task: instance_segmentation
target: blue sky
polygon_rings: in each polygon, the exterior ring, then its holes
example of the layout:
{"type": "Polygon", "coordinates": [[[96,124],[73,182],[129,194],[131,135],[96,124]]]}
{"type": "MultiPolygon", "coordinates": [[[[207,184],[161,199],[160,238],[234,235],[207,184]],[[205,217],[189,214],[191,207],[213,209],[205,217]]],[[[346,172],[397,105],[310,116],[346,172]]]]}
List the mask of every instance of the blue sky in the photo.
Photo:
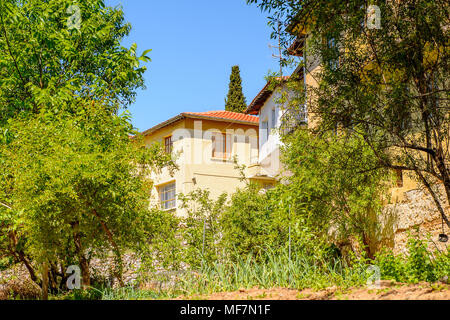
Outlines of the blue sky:
{"type": "Polygon", "coordinates": [[[145,75],[147,89],[138,92],[136,103],[129,108],[133,118],[133,125],[142,131],[173,116],[185,111],[195,112],[224,109],[224,99],[228,90],[229,77],[232,65],[240,65],[244,92],[248,104],[265,84],[264,78],[270,70],[275,72],[279,69],[277,60],[271,56],[277,50],[268,48],[269,43],[276,45],[276,41],[270,39],[271,28],[267,24],[267,14],[262,12],[255,5],[247,5],[245,0],[174,0],[170,1],[142,0],[107,0],[106,3],[113,6],[121,4],[125,13],[125,18],[133,27],[129,37],[124,40],[123,45],[130,46],[134,41],[138,46],[138,54],[147,49],[152,49],[149,55],[152,61],[147,64],[148,69],[145,75]]]}

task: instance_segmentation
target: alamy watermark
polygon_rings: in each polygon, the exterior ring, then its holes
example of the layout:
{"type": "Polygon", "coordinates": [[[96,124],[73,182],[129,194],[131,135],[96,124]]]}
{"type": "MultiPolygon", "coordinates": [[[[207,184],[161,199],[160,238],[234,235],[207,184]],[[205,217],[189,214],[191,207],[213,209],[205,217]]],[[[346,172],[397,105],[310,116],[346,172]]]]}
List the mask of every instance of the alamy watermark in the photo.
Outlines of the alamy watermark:
{"type": "Polygon", "coordinates": [[[376,5],[369,5],[366,12],[366,27],[369,29],[381,29],[381,12],[380,8],[376,5]]]}
{"type": "Polygon", "coordinates": [[[82,288],[81,287],[81,271],[79,266],[75,265],[71,265],[67,268],[66,273],[71,274],[68,278],[66,282],[66,285],[69,290],[78,289],[82,288]]]}
{"type": "Polygon", "coordinates": [[[74,4],[69,6],[66,11],[67,14],[70,15],[67,19],[67,28],[70,30],[74,29],[79,30],[80,30],[81,26],[81,11],[79,7],[79,6],[74,4]]]}
{"type": "Polygon", "coordinates": [[[380,289],[381,285],[380,282],[381,278],[381,274],[380,269],[378,266],[374,265],[369,265],[367,269],[366,270],[366,274],[370,274],[367,280],[366,284],[369,289],[380,289]]]}

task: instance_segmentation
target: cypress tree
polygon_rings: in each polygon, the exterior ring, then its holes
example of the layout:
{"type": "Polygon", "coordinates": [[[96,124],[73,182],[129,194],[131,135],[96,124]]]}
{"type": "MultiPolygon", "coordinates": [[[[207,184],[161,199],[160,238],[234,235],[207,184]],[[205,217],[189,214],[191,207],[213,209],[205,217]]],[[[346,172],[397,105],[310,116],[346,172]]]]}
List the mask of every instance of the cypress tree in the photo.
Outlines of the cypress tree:
{"type": "Polygon", "coordinates": [[[227,96],[225,100],[225,110],[230,111],[242,113],[246,110],[247,106],[246,101],[242,89],[242,81],[240,75],[240,70],[238,65],[232,67],[232,71],[230,77],[229,90],[227,96]]]}

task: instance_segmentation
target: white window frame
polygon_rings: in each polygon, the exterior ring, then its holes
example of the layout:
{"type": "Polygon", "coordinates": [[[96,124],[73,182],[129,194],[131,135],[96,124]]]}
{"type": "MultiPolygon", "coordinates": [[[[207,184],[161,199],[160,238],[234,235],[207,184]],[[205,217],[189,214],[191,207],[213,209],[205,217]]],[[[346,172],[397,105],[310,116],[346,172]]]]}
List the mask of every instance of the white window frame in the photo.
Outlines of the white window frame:
{"type": "Polygon", "coordinates": [[[261,122],[261,132],[263,136],[263,143],[267,142],[269,139],[270,128],[269,127],[269,123],[268,119],[265,119],[265,120],[261,122]]]}
{"type": "Polygon", "coordinates": [[[274,106],[271,111],[271,127],[272,129],[276,128],[276,120],[277,122],[276,115],[276,109],[274,106]]]}
{"type": "Polygon", "coordinates": [[[165,211],[167,210],[171,210],[176,209],[176,182],[174,181],[169,183],[168,183],[158,187],[159,198],[160,202],[161,209],[165,211]]]}
{"type": "Polygon", "coordinates": [[[231,159],[233,151],[233,138],[232,134],[227,133],[223,132],[213,132],[211,139],[211,157],[215,159],[225,159],[223,160],[231,159]]]}

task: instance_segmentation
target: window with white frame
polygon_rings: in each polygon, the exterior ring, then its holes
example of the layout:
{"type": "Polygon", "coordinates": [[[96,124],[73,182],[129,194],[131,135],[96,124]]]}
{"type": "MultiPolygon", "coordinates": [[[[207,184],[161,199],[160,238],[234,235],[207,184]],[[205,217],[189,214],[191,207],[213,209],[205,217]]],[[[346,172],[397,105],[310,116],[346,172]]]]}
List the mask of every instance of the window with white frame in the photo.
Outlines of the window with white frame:
{"type": "Polygon", "coordinates": [[[274,108],[272,108],[271,113],[271,128],[275,128],[276,126],[276,109],[274,108]]]}
{"type": "Polygon", "coordinates": [[[261,129],[262,139],[263,143],[267,141],[269,137],[269,130],[268,121],[266,120],[261,123],[261,129]]]}
{"type": "Polygon", "coordinates": [[[335,39],[334,37],[328,39],[328,48],[333,51],[332,55],[335,58],[333,58],[329,61],[328,62],[330,69],[334,71],[338,69],[339,67],[339,49],[335,39]]]}
{"type": "Polygon", "coordinates": [[[232,136],[233,135],[220,132],[214,132],[211,137],[212,143],[212,157],[215,158],[229,159],[231,157],[232,145],[232,136]]]}
{"type": "Polygon", "coordinates": [[[168,210],[173,209],[176,207],[176,190],[175,186],[176,186],[175,182],[173,182],[159,187],[159,192],[161,208],[164,210],[168,210]]]}

